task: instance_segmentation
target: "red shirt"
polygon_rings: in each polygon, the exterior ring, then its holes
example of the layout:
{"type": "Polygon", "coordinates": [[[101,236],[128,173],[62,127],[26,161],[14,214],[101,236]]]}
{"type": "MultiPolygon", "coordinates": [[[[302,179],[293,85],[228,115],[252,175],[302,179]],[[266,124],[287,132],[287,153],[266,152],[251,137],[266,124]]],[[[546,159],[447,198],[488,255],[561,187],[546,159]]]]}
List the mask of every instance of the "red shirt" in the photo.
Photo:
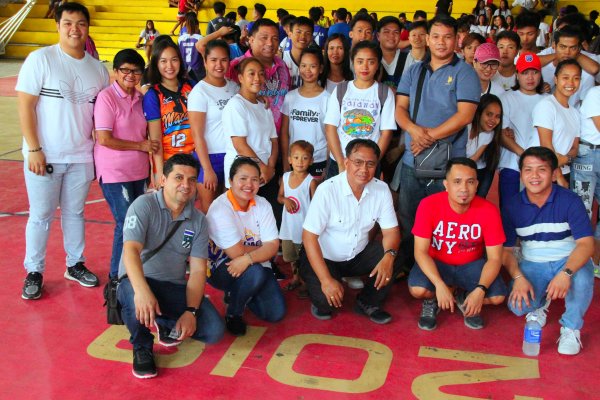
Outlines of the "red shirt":
{"type": "Polygon", "coordinates": [[[418,207],[412,232],[417,237],[431,239],[430,256],[434,259],[450,265],[462,265],[484,257],[485,246],[492,246],[501,245],[506,241],[498,208],[486,200],[477,196],[473,200],[467,212],[459,214],[452,210],[449,203],[447,191],[431,195],[422,200],[418,207]]]}

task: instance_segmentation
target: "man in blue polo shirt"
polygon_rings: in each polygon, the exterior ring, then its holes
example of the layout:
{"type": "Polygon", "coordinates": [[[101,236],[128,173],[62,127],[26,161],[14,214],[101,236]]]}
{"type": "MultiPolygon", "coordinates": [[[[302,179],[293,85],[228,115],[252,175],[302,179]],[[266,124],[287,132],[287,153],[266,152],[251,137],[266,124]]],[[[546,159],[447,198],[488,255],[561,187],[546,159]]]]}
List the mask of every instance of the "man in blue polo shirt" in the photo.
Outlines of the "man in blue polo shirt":
{"type": "Polygon", "coordinates": [[[443,179],[429,179],[415,178],[414,156],[433,145],[438,139],[446,139],[453,142],[451,157],[465,157],[467,138],[465,127],[473,119],[481,93],[481,89],[478,77],[473,68],[457,57],[454,52],[457,36],[457,23],[455,19],[446,15],[437,15],[428,25],[427,42],[430,52],[423,61],[413,65],[403,74],[397,89],[396,110],[395,114],[397,123],[407,134],[405,138],[406,150],[403,156],[400,174],[399,213],[402,232],[401,261],[408,270],[414,263],[412,230],[417,207],[421,200],[430,195],[444,190],[443,179]],[[413,118],[418,82],[423,67],[426,71],[416,121],[413,118]]]}
{"type": "Polygon", "coordinates": [[[584,204],[576,194],[553,183],[556,177],[558,161],[553,151],[543,147],[530,147],[519,158],[519,167],[525,190],[507,200],[502,209],[504,231],[507,239],[504,246],[503,263],[512,278],[511,291],[508,302],[509,309],[518,316],[526,315],[526,321],[537,320],[543,328],[546,322],[546,314],[551,300],[565,299],[565,310],[560,320],[561,328],[558,349],[559,354],[572,355],[578,354],[581,348],[580,331],[583,325],[583,318],[591,302],[593,291],[593,265],[590,259],[594,250],[593,231],[584,204]],[[520,242],[522,258],[519,262],[512,251],[518,238],[520,242]]]}
{"type": "Polygon", "coordinates": [[[328,33],[328,37],[336,33],[343,34],[349,40],[349,36],[350,28],[346,20],[348,12],[345,8],[339,8],[335,13],[335,18],[334,16],[335,23],[329,28],[328,33]]]}

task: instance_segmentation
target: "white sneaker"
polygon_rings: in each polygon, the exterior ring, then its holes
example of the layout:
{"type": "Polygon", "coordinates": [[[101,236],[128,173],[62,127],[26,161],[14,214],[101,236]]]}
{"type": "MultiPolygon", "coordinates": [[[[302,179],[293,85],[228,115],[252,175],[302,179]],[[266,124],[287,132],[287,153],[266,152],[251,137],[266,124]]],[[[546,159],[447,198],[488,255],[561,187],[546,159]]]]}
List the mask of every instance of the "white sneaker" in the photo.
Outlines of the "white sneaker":
{"type": "Polygon", "coordinates": [[[354,289],[361,289],[364,287],[364,283],[360,277],[343,277],[342,280],[343,281],[347,283],[349,288],[354,289]]]}
{"type": "Polygon", "coordinates": [[[551,300],[547,299],[545,305],[531,312],[526,315],[526,321],[537,320],[537,321],[543,329],[544,325],[545,326],[547,318],[547,314],[548,310],[551,300]]]}
{"type": "Polygon", "coordinates": [[[582,346],[580,338],[580,331],[571,329],[565,327],[561,327],[561,334],[558,340],[558,353],[565,355],[575,355],[579,353],[582,346]]]}

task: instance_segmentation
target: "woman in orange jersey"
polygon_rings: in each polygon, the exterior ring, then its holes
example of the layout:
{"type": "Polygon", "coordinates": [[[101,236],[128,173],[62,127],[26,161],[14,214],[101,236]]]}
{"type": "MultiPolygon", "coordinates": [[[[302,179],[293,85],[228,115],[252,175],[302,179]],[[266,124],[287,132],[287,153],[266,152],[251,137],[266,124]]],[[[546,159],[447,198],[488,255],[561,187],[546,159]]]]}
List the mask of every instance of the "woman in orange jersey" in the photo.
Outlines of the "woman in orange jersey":
{"type": "Polygon", "coordinates": [[[150,140],[158,140],[160,144],[159,150],[153,154],[155,183],[162,176],[163,162],[175,154],[182,153],[191,154],[194,150],[194,143],[190,128],[187,109],[187,102],[188,96],[192,89],[193,83],[187,79],[185,69],[178,46],[169,37],[162,40],[155,40],[147,76],[148,82],[151,86],[145,95],[143,101],[143,109],[148,125],[150,140]]]}

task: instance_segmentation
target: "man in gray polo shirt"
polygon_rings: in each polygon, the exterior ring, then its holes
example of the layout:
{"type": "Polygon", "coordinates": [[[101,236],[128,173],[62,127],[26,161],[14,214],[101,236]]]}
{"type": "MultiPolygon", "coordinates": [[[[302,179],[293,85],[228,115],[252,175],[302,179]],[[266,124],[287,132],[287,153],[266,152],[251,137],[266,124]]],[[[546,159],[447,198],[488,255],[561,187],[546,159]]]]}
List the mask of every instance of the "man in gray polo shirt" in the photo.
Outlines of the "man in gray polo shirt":
{"type": "Polygon", "coordinates": [[[151,378],[157,375],[152,350],[153,338],[149,328],[156,327],[159,337],[159,343],[165,346],[175,346],[188,337],[208,343],[214,343],[221,339],[224,331],[224,325],[220,316],[209,300],[203,296],[207,273],[208,239],[208,226],[204,215],[194,208],[197,178],[199,167],[198,162],[190,155],[179,154],[172,157],[165,163],[161,180],[162,190],[142,196],[135,200],[129,208],[125,219],[123,236],[124,244],[119,270],[118,300],[122,307],[122,317],[131,335],[130,340],[133,346],[133,376],[140,378],[151,378]],[[186,261],[189,256],[190,278],[186,281],[186,261]]]}
{"type": "Polygon", "coordinates": [[[413,227],[416,210],[421,200],[430,195],[444,190],[443,179],[421,179],[415,177],[414,157],[440,139],[453,141],[451,158],[465,156],[467,139],[465,128],[473,119],[481,93],[481,89],[478,77],[473,68],[458,58],[454,52],[457,36],[457,23],[455,19],[446,15],[437,15],[428,25],[427,42],[430,52],[423,61],[413,65],[402,76],[397,91],[395,116],[398,124],[407,134],[405,138],[406,148],[401,164],[399,198],[399,212],[402,236],[401,254],[398,261],[403,264],[406,270],[410,269],[414,263],[414,240],[411,232],[413,227]],[[419,108],[416,121],[412,121],[418,82],[422,68],[426,69],[419,108]]]}

